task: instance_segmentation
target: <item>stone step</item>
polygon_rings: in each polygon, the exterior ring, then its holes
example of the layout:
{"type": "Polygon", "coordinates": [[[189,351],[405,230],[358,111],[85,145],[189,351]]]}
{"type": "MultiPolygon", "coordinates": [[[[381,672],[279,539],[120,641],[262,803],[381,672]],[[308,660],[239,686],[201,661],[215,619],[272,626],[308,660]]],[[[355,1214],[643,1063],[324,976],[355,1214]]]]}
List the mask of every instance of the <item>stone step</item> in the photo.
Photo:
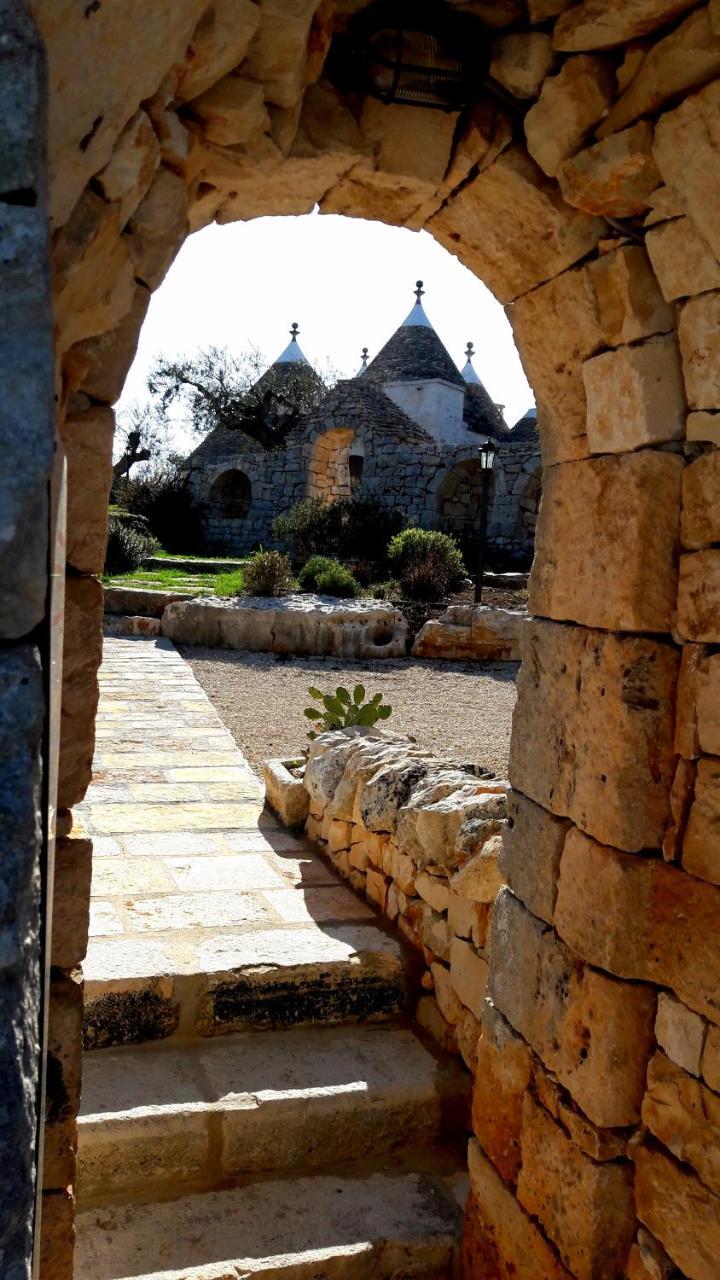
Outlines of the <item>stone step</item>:
{"type": "Polygon", "coordinates": [[[440,1180],[422,1173],[370,1172],[360,1176],[328,1175],[254,1182],[238,1187],[149,1204],[85,1209],[78,1214],[74,1280],[239,1280],[255,1276],[275,1280],[451,1280],[460,1224],[458,1207],[440,1180]]]}
{"type": "Polygon", "coordinates": [[[373,925],[320,925],[314,922],[298,927],[285,926],[272,929],[175,930],[163,936],[93,940],[86,961],[85,1049],[94,1049],[178,1037],[212,1036],[236,1031],[385,1020],[403,1010],[406,996],[405,958],[401,944],[373,925]]]}
{"type": "Polygon", "coordinates": [[[296,1168],[322,1169],[407,1147],[423,1147],[466,1128],[470,1078],[457,1062],[431,1053],[411,1030],[397,1025],[380,1026],[243,1033],[209,1041],[102,1050],[85,1058],[79,1127],[78,1182],[81,1203],[115,1202],[132,1197],[146,1200],[168,1191],[177,1194],[182,1187],[217,1187],[231,1178],[296,1168]]]}

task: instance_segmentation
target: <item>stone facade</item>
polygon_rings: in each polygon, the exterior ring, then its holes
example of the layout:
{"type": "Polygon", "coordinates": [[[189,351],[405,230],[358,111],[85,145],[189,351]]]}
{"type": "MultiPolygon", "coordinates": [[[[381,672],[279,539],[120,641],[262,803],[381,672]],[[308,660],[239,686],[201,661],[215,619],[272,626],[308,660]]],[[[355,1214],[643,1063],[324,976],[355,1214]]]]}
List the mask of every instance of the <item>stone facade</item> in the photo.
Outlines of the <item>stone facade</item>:
{"type": "MultiPolygon", "coordinates": [[[[717,5],[677,0],[528,0],[472,0],[480,39],[503,44],[504,82],[538,95],[524,126],[486,95],[460,117],[343,97],[323,73],[327,49],[363,0],[216,0],[130,0],[125,6],[0,3],[2,26],[0,225],[4,298],[2,525],[7,756],[13,853],[3,864],[5,962],[2,983],[10,1116],[1,1138],[5,1188],[13,1212],[3,1215],[3,1266],[18,1278],[30,1275],[43,951],[38,873],[51,888],[40,832],[51,831],[60,716],[46,694],[63,611],[47,590],[53,394],[71,463],[72,546],[84,549],[68,580],[93,582],[79,523],[101,540],[105,469],[79,463],[92,413],[98,453],[110,458],[97,403],[110,404],[132,356],[145,306],[187,233],[210,222],[320,208],[428,230],[479,276],[506,306],[537,399],[543,463],[561,477],[588,474],[583,486],[556,480],[557,505],[536,545],[539,622],[531,628],[514,728],[512,862],[492,914],[473,1127],[464,1270],[471,1279],[672,1275],[717,1280],[720,1197],[708,1155],[720,1086],[716,762],[718,752],[716,647],[720,644],[720,553],[711,531],[719,494],[711,479],[635,488],[632,503],[661,502],[671,557],[653,550],[652,629],[646,623],[644,562],[655,534],[641,516],[615,525],[613,591],[609,591],[604,547],[584,532],[583,521],[600,528],[616,473],[606,460],[677,458],[688,472],[717,449],[720,408],[718,286],[720,167],[717,5]],[[192,103],[228,76],[252,88],[231,94],[218,143],[218,95],[207,110],[192,103]],[[56,381],[50,365],[48,213],[52,234],[56,381]],[[529,85],[527,37],[551,39],[529,85]],[[29,12],[42,30],[49,67],[31,27],[29,12]],[[579,528],[587,548],[577,589],[579,528]],[[650,270],[671,310],[659,305],[650,270]],[[29,665],[16,690],[12,673],[29,665]],[[524,77],[508,74],[515,57],[524,77]]],[[[79,1021],[62,1018],[62,1079],[55,1064],[48,1073],[48,1116],[68,1137],[47,1160],[43,1240],[35,1233],[43,1280],[68,1280],[72,1273],[72,1130],[80,1054],[79,1021]]],[[[69,803],[80,798],[92,756],[100,616],[89,585],[70,599],[83,624],[70,626],[64,651],[69,670],[60,757],[69,803]]],[[[73,1006],[77,968],[55,979],[56,1011],[73,1006]]],[[[59,860],[54,907],[61,913],[69,863],[59,860]]],[[[462,988],[473,1002],[484,987],[478,975],[462,988]]],[[[45,1048],[59,1061],[53,1032],[45,1048]]]]}

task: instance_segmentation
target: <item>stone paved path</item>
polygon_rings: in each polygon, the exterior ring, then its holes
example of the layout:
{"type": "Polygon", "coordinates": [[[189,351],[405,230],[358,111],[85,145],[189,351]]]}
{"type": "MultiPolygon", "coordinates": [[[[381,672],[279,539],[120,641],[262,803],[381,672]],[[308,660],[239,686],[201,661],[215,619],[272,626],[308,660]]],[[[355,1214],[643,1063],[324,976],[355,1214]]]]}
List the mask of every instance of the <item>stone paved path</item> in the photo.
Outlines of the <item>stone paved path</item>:
{"type": "Polygon", "coordinates": [[[339,882],[306,842],[285,831],[263,811],[263,790],[189,669],[169,642],[135,638],[105,640],[94,780],[79,816],[94,838],[92,933],[86,964],[86,1053],[79,1127],[76,1280],[220,1280],[258,1274],[269,1280],[391,1280],[451,1280],[465,1180],[457,1144],[465,1134],[469,1080],[458,1064],[422,1042],[404,1017],[406,974],[403,948],[379,926],[370,907],[339,882]]]}

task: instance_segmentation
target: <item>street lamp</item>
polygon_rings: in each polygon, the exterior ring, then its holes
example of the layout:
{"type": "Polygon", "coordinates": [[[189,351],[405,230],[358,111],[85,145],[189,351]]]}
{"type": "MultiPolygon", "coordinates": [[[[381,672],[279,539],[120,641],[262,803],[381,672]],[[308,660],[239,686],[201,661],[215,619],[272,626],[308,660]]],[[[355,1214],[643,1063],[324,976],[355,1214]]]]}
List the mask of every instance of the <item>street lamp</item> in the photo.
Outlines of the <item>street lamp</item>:
{"type": "Polygon", "coordinates": [[[496,458],[496,450],[492,441],[488,438],[479,448],[478,455],[482,479],[481,508],[478,535],[476,579],[475,586],[475,604],[480,604],[482,600],[482,591],[485,563],[488,510],[490,480],[496,458]]]}

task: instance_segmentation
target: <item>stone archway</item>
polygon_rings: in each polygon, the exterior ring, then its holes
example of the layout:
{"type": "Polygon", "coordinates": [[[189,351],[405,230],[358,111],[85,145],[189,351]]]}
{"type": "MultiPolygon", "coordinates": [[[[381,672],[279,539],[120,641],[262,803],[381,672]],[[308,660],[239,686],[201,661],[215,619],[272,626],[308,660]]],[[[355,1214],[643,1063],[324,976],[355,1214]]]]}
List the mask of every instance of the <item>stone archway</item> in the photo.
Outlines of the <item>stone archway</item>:
{"type": "Polygon", "coordinates": [[[8,758],[17,761],[7,905],[9,945],[2,991],[15,1036],[8,1048],[8,1133],[2,1153],[14,1204],[1,1240],[8,1266],[26,1271],[33,1217],[33,1098],[39,1076],[41,906],[34,891],[53,794],[38,808],[39,777],[52,793],[58,728],[61,736],[51,1027],[45,1186],[46,1276],[70,1276],[74,1121],[79,1085],[80,985],[90,840],[71,830],[71,811],[89,781],[100,650],[104,524],[111,469],[112,412],[149,299],[187,233],[209,222],[320,208],[430,230],[506,303],[522,359],[538,400],[545,474],[511,763],[514,811],[491,932],[488,996],[476,1079],[466,1253],[467,1276],[575,1277],[678,1267],[689,1277],[710,1275],[717,1255],[718,1188],[688,1110],[667,1126],[666,1095],[717,1098],[719,977],[716,695],[720,621],[719,550],[720,273],[717,14],[714,6],[679,0],[563,3],[472,0],[493,51],[493,73],[519,100],[512,117],[487,97],[462,117],[345,99],[321,76],[331,38],[363,0],[215,0],[77,6],[34,0],[33,11],[50,53],[49,232],[45,217],[43,51],[24,7],[15,8],[1,55],[11,139],[0,204],[8,322],[3,331],[4,407],[11,423],[3,477],[2,628],[8,758]],[[63,477],[57,465],[49,509],[56,425],[68,462],[63,718],[50,706],[48,743],[42,729],[62,592],[56,533],[63,477]],[[54,309],[51,317],[47,271],[52,246],[54,309]]]}
{"type": "MultiPolygon", "coordinates": [[[[451,534],[457,539],[466,557],[466,563],[472,563],[478,534],[482,498],[483,474],[479,459],[475,457],[460,461],[445,474],[437,492],[437,509],[438,523],[442,530],[451,534]]],[[[488,510],[492,502],[497,477],[493,474],[488,479],[488,510]]]]}
{"type": "Polygon", "coordinates": [[[321,433],[313,443],[307,474],[306,496],[330,501],[350,497],[362,474],[362,465],[358,466],[358,459],[362,463],[365,457],[351,428],[334,428],[321,433]],[[351,457],[354,461],[351,470],[351,457]]]}
{"type": "Polygon", "coordinates": [[[216,548],[231,552],[245,548],[245,524],[252,505],[252,484],[248,475],[238,468],[231,468],[220,473],[211,483],[203,509],[202,522],[204,536],[210,549],[216,548]]]}

